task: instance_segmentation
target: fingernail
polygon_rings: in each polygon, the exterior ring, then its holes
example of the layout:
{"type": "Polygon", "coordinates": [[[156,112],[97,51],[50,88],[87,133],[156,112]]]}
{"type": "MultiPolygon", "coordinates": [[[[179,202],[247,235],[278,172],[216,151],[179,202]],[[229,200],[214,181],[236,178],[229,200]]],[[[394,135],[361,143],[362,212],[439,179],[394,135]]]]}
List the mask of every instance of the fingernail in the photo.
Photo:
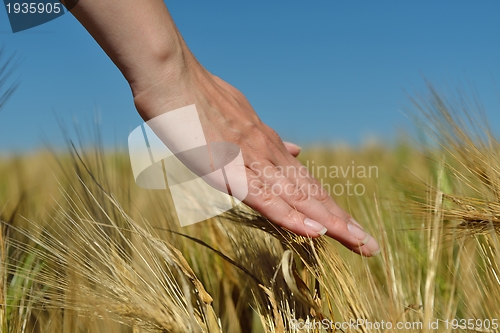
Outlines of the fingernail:
{"type": "Polygon", "coordinates": [[[364,245],[368,243],[371,237],[371,236],[362,229],[355,224],[351,222],[347,224],[347,227],[349,231],[354,237],[360,241],[360,243],[364,245]]]}
{"type": "Polygon", "coordinates": [[[380,247],[376,240],[372,237],[371,237],[364,247],[365,248],[369,251],[372,256],[374,256],[378,255],[381,251],[380,247]]]}
{"type": "Polygon", "coordinates": [[[320,235],[324,235],[327,231],[327,228],[326,228],[318,222],[313,220],[309,218],[305,218],[304,223],[306,226],[315,232],[316,232],[320,235]]]}

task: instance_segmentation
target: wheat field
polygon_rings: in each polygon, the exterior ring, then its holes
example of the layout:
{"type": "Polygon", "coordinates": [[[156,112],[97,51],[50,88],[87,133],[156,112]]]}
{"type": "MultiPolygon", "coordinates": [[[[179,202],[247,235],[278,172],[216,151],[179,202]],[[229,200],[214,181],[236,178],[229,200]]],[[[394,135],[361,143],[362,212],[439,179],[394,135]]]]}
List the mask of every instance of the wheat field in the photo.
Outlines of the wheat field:
{"type": "Polygon", "coordinates": [[[429,91],[414,100],[415,123],[427,140],[419,143],[404,138],[392,146],[370,143],[360,146],[308,147],[299,157],[334,193],[335,200],[367,228],[380,241],[382,253],[374,258],[362,258],[324,237],[314,240],[296,236],[271,224],[267,220],[243,205],[221,216],[183,228],[179,225],[168,190],[155,191],[141,189],[134,183],[127,150],[102,148],[98,134],[88,136],[87,144],[73,144],[76,138],[68,138],[66,151],[43,151],[0,158],[0,332],[330,332],[385,332],[394,330],[412,332],[499,331],[500,305],[499,233],[500,227],[500,147],[483,117],[478,103],[459,94],[442,95],[429,85],[429,91]],[[348,182],[355,193],[338,195],[348,182]],[[345,172],[349,167],[372,173],[345,172]]]}

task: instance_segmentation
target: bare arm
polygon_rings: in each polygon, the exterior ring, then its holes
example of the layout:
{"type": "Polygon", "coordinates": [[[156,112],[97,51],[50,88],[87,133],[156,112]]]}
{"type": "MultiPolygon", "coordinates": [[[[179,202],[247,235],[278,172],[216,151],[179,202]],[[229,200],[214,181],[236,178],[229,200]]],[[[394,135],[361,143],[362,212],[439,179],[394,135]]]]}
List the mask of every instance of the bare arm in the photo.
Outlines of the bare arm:
{"type": "Polygon", "coordinates": [[[94,0],[82,0],[70,11],[77,18],[99,44],[121,71],[133,90],[139,90],[144,86],[158,79],[158,68],[165,68],[167,64],[175,63],[174,68],[181,63],[184,51],[185,45],[167,9],[162,0],[149,0],[145,1],[131,0],[108,1],[94,0]]]}

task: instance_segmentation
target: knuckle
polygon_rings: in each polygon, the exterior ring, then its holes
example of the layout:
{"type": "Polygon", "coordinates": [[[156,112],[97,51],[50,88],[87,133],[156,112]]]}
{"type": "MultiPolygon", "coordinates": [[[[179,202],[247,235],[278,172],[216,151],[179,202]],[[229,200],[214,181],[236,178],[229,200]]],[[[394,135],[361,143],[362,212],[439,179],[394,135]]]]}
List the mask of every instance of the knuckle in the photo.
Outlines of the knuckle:
{"type": "Polygon", "coordinates": [[[346,221],[340,217],[334,214],[331,214],[330,219],[331,223],[330,223],[333,227],[334,228],[338,228],[341,230],[342,228],[346,228],[346,221]]]}
{"type": "Polygon", "coordinates": [[[276,197],[270,186],[263,182],[259,182],[259,183],[256,187],[256,194],[257,196],[260,200],[263,205],[267,206],[273,203],[276,197]]]}
{"type": "Polygon", "coordinates": [[[265,187],[263,191],[261,193],[261,199],[264,205],[268,205],[272,204],[275,200],[275,196],[271,189],[270,189],[267,187],[265,187]]]}
{"type": "Polygon", "coordinates": [[[303,218],[299,212],[291,208],[290,208],[286,214],[285,213],[284,219],[286,222],[292,225],[298,225],[302,223],[303,219],[303,218]]]}
{"type": "Polygon", "coordinates": [[[244,121],[236,119],[228,119],[227,122],[227,129],[231,136],[233,141],[237,143],[237,144],[241,144],[248,141],[250,137],[258,137],[260,132],[258,127],[259,127],[257,123],[251,120],[244,121]]]}
{"type": "Polygon", "coordinates": [[[316,199],[321,202],[324,203],[330,200],[331,200],[331,198],[327,191],[322,187],[320,186],[319,185],[318,190],[316,195],[316,199]]]}
{"type": "Polygon", "coordinates": [[[308,200],[308,194],[303,189],[293,185],[293,189],[291,192],[291,197],[292,201],[298,203],[302,203],[308,200]]]}
{"type": "Polygon", "coordinates": [[[251,120],[250,120],[246,122],[244,126],[250,133],[254,133],[258,131],[258,127],[259,127],[257,123],[251,120]]]}

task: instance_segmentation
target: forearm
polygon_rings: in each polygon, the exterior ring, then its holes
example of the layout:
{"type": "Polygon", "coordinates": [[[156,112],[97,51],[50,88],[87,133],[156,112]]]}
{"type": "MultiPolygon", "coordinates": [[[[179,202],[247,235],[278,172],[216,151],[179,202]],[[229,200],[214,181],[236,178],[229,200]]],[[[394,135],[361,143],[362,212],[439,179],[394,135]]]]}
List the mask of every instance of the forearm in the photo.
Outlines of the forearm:
{"type": "Polygon", "coordinates": [[[165,5],[162,0],[81,0],[71,11],[99,44],[120,70],[130,85],[135,95],[166,77],[179,75],[189,51],[185,45],[165,5]]]}

